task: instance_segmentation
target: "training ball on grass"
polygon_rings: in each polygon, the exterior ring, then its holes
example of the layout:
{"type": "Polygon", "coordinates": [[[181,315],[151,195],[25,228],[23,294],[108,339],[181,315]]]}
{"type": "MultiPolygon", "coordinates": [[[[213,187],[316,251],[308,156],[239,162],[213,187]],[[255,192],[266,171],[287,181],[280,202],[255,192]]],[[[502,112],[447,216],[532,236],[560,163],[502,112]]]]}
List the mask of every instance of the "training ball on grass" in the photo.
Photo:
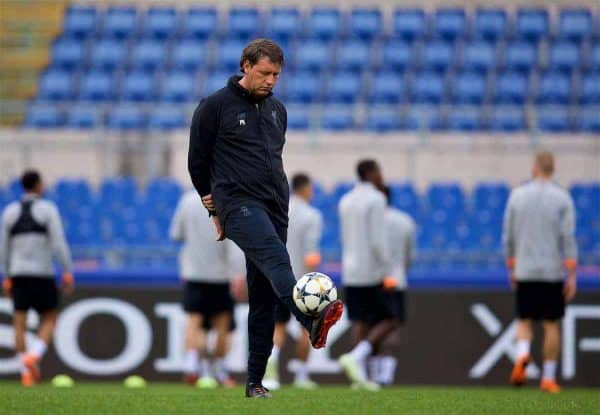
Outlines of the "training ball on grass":
{"type": "Polygon", "coordinates": [[[301,277],[296,283],[293,290],[293,298],[296,305],[301,312],[310,316],[315,317],[333,301],[337,300],[337,290],[331,278],[324,274],[316,272],[311,272],[301,277]]]}
{"type": "Polygon", "coordinates": [[[51,382],[52,386],[57,387],[65,388],[72,387],[74,386],[74,382],[72,378],[66,375],[56,375],[52,380],[51,382]]]}
{"type": "Polygon", "coordinates": [[[134,375],[127,377],[124,382],[124,386],[128,388],[142,388],[146,387],[147,383],[146,383],[145,379],[140,376],[134,375]]]}

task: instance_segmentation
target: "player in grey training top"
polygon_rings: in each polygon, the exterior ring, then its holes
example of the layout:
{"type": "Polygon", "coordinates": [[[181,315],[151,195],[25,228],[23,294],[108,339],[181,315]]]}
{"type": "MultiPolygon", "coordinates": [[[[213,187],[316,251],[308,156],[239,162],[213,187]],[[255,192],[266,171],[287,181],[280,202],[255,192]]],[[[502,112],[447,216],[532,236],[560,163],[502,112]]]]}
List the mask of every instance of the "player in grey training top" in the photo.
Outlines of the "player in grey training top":
{"type": "Polygon", "coordinates": [[[382,190],[386,198],[388,205],[385,212],[384,219],[390,252],[389,271],[384,281],[385,298],[391,313],[397,322],[397,327],[387,335],[380,348],[379,354],[371,358],[369,362],[372,380],[383,385],[389,385],[393,383],[397,365],[396,353],[398,349],[400,332],[400,326],[405,320],[406,297],[405,293],[407,286],[407,273],[414,259],[416,251],[416,224],[410,215],[391,206],[391,189],[385,185],[382,190]]]}
{"type": "Polygon", "coordinates": [[[185,342],[186,353],[185,366],[185,381],[194,385],[198,380],[198,373],[202,374],[198,385],[204,387],[216,387],[218,382],[230,387],[233,383],[224,366],[224,360],[229,348],[229,333],[233,326],[233,315],[234,305],[229,286],[232,277],[243,275],[244,264],[243,252],[231,241],[219,242],[215,241],[212,221],[205,212],[200,197],[196,191],[189,191],[183,195],[178,205],[171,224],[170,235],[173,240],[183,241],[183,247],[180,254],[180,274],[184,281],[183,300],[183,307],[187,314],[187,320],[185,342]],[[206,330],[213,328],[217,334],[217,340],[213,357],[213,366],[211,371],[206,348],[206,330]]]}
{"type": "Polygon", "coordinates": [[[38,172],[32,170],[24,173],[21,180],[25,193],[21,201],[9,204],[5,209],[2,216],[0,237],[2,262],[4,278],[3,283],[5,294],[12,298],[14,307],[13,322],[15,338],[15,347],[21,368],[22,385],[31,386],[40,380],[39,364],[52,338],[58,314],[59,296],[55,281],[54,268],[52,260],[54,253],[58,259],[63,272],[62,281],[64,294],[70,294],[73,289],[72,263],[70,253],[64,235],[61,219],[55,204],[41,197],[44,190],[42,179],[38,172]],[[32,307],[40,316],[40,323],[37,336],[26,351],[25,340],[27,312],[32,307]]]}
{"type": "Polygon", "coordinates": [[[386,199],[379,189],[383,187],[383,179],[380,167],[374,160],[363,160],[358,163],[357,172],[360,181],[350,192],[343,196],[339,204],[339,210],[342,245],[342,275],[349,318],[352,323],[353,342],[355,346],[351,352],[340,357],[340,363],[348,376],[359,387],[371,390],[379,389],[377,384],[367,380],[366,360],[397,325],[385,301],[383,289],[383,281],[389,269],[390,252],[385,223],[386,199]]]}
{"type": "Polygon", "coordinates": [[[544,329],[544,364],[541,385],[542,390],[557,393],[560,389],[555,380],[556,362],[558,357],[560,344],[560,321],[564,314],[565,302],[573,300],[576,290],[576,274],[577,250],[574,236],[575,214],[572,200],[568,192],[561,188],[551,180],[554,169],[554,158],[552,154],[544,151],[536,156],[533,168],[533,180],[515,189],[511,194],[505,211],[503,237],[503,242],[510,274],[511,286],[516,289],[516,305],[518,321],[516,336],[517,342],[517,359],[511,375],[511,383],[520,386],[526,382],[525,368],[530,361],[530,344],[533,336],[532,321],[542,320],[544,329]],[[565,269],[568,275],[565,280],[565,269]]]}
{"type": "MultiPolygon", "coordinates": [[[[294,274],[297,280],[306,273],[316,270],[321,261],[320,250],[319,246],[322,233],[323,221],[321,213],[309,204],[313,195],[313,189],[311,181],[307,174],[299,173],[292,178],[292,187],[293,193],[290,199],[287,248],[294,274]]],[[[289,310],[284,304],[278,303],[275,312],[274,346],[268,362],[263,385],[270,389],[276,389],[280,388],[278,363],[280,350],[286,341],[286,327],[291,317],[289,310]]],[[[296,345],[296,352],[299,363],[296,368],[294,386],[306,389],[315,388],[316,384],[310,380],[307,364],[310,348],[310,341],[307,332],[301,330],[296,345]]]]}

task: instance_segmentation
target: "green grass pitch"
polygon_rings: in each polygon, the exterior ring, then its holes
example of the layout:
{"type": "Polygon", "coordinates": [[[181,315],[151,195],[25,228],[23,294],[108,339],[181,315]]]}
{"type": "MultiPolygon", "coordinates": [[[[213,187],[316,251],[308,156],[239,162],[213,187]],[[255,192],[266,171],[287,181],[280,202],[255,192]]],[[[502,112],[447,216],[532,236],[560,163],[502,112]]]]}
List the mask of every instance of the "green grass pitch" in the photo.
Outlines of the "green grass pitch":
{"type": "Polygon", "coordinates": [[[485,387],[440,387],[401,386],[375,393],[351,391],[348,387],[336,386],[326,386],[314,391],[302,391],[288,387],[275,392],[272,400],[251,400],[244,398],[242,388],[202,390],[179,384],[151,384],[145,389],[126,389],[121,384],[97,382],[93,383],[78,383],[72,388],[54,388],[47,383],[30,389],[24,389],[14,382],[1,382],[0,387],[0,414],[62,414],[112,414],[142,415],[157,414],[230,414],[285,415],[302,414],[315,415],[338,414],[346,415],[355,414],[495,414],[600,414],[600,389],[565,389],[563,393],[556,395],[542,394],[534,386],[518,390],[507,388],[485,387]]]}

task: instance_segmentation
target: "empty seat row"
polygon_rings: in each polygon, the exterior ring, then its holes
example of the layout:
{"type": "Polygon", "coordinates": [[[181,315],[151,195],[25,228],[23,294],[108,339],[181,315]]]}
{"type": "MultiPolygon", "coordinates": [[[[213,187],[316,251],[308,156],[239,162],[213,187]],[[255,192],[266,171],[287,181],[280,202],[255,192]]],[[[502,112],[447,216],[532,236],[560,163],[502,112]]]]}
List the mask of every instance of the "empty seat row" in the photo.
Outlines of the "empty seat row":
{"type": "Polygon", "coordinates": [[[422,9],[396,9],[388,20],[378,8],[355,8],[347,13],[335,8],[318,7],[304,13],[295,8],[274,8],[264,11],[253,8],[231,8],[221,17],[215,8],[191,8],[182,12],[170,7],[152,7],[145,11],[130,7],[110,7],[105,12],[88,6],[71,6],[66,12],[64,32],[73,37],[85,37],[98,33],[115,37],[125,37],[137,32],[149,37],[164,38],[178,34],[204,38],[221,33],[243,37],[261,34],[277,38],[293,37],[305,33],[324,38],[346,35],[368,38],[389,34],[411,38],[431,35],[446,38],[454,38],[468,35],[485,38],[497,38],[505,36],[515,36],[525,38],[537,38],[550,35],[574,39],[595,35],[594,17],[590,9],[564,9],[560,11],[557,21],[553,22],[547,9],[539,8],[521,8],[514,15],[503,9],[483,8],[471,12],[460,8],[440,8],[429,14],[422,9]]]}

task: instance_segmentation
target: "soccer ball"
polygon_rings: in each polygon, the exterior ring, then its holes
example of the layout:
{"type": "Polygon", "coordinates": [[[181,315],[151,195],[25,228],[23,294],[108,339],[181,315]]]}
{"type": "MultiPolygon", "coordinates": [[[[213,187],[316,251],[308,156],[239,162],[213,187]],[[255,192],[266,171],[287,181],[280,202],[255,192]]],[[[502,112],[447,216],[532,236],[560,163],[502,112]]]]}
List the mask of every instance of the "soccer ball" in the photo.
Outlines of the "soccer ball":
{"type": "Polygon", "coordinates": [[[337,300],[337,290],[331,278],[324,274],[316,272],[312,272],[306,274],[299,279],[293,289],[293,297],[296,305],[301,312],[305,314],[313,317],[317,315],[333,301],[337,300]]]}

